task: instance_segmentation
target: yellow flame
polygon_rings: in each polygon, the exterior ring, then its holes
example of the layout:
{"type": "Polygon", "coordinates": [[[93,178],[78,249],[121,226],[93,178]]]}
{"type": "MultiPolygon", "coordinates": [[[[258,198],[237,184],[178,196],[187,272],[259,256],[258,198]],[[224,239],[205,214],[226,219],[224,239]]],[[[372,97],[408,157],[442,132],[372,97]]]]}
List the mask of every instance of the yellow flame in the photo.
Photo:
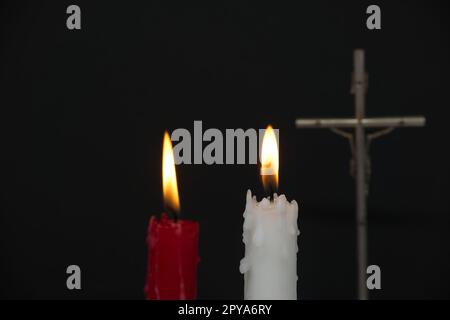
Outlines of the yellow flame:
{"type": "Polygon", "coordinates": [[[163,193],[164,203],[167,209],[169,208],[177,213],[179,213],[180,206],[179,199],[177,182],[174,158],[172,144],[170,137],[167,131],[164,134],[163,144],[162,167],[163,193]]]}
{"type": "Polygon", "coordinates": [[[262,144],[261,157],[261,173],[263,184],[266,189],[270,186],[274,187],[274,189],[278,189],[278,182],[279,160],[279,155],[276,135],[271,125],[266,128],[264,135],[262,144]]]}

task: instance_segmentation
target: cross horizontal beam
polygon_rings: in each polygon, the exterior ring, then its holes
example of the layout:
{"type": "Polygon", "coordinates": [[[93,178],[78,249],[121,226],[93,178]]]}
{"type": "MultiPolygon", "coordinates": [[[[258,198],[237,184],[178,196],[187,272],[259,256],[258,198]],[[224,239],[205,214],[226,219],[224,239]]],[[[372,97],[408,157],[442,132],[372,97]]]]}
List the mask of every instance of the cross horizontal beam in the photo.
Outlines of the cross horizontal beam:
{"type": "MultiPolygon", "coordinates": [[[[425,117],[421,116],[413,116],[409,117],[389,117],[367,118],[363,118],[361,121],[362,126],[366,128],[398,127],[421,127],[425,125],[425,117]]],[[[355,128],[359,121],[355,118],[316,118],[314,119],[296,119],[295,123],[297,128],[355,128]]]]}

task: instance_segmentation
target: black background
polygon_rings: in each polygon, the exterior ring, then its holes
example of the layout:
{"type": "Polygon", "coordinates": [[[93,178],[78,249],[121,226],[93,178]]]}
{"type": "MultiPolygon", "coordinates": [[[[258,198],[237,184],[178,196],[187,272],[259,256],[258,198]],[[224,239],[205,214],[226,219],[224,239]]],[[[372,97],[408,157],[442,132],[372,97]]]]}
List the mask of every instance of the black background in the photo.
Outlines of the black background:
{"type": "MultiPolygon", "coordinates": [[[[369,264],[378,264],[382,271],[382,290],[371,293],[371,298],[450,298],[450,248],[448,123],[449,51],[447,9],[445,2],[381,1],[382,30],[370,31],[365,27],[367,2],[304,1],[293,3],[229,1],[182,2],[160,1],[74,1],[34,2],[2,1],[1,100],[2,154],[2,212],[0,216],[0,298],[142,298],[146,264],[145,232],[150,215],[162,211],[161,152],[163,131],[186,127],[193,133],[193,120],[203,120],[203,128],[263,128],[269,123],[280,129],[280,191],[300,203],[299,226],[299,297],[305,299],[352,299],[356,297],[356,276],[354,206],[354,183],[349,174],[349,148],[345,140],[325,130],[295,130],[296,117],[352,116],[354,98],[349,94],[353,48],[365,48],[369,77],[368,116],[426,115],[426,128],[400,129],[372,144],[372,176],[369,201],[369,264]],[[82,291],[69,291],[66,287],[66,266],[77,263],[82,269],[82,291]],[[82,30],[71,31],[66,28],[66,7],[72,3],[82,7],[82,30]]],[[[262,194],[257,165],[180,165],[177,169],[183,217],[200,221],[199,299],[239,299],[243,297],[243,278],[237,269],[244,250],[241,238],[246,189],[262,194]]]]}

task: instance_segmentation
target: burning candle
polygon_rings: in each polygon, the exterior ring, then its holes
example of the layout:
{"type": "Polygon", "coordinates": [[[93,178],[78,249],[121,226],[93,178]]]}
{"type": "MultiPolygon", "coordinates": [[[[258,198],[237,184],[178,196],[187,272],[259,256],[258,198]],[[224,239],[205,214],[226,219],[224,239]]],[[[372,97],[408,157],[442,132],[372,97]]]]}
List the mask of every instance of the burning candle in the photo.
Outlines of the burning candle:
{"type": "Polygon", "coordinates": [[[146,284],[144,290],[147,300],[190,300],[196,298],[196,279],[197,265],[199,261],[198,252],[198,238],[199,226],[197,222],[178,219],[180,207],[173,150],[169,134],[165,131],[163,143],[163,150],[162,171],[164,206],[166,212],[162,213],[161,218],[152,216],[149,223],[147,237],[148,255],[146,284]]]}
{"type": "Polygon", "coordinates": [[[297,254],[298,250],[297,239],[299,232],[297,224],[298,206],[296,201],[289,202],[284,195],[278,196],[275,192],[278,185],[278,169],[279,165],[277,141],[274,130],[269,125],[263,137],[261,156],[261,176],[264,187],[270,195],[258,202],[249,189],[247,193],[246,206],[244,214],[243,235],[243,241],[245,245],[245,255],[240,264],[240,271],[244,276],[244,299],[249,300],[267,299],[282,300],[297,300],[297,254]]]}

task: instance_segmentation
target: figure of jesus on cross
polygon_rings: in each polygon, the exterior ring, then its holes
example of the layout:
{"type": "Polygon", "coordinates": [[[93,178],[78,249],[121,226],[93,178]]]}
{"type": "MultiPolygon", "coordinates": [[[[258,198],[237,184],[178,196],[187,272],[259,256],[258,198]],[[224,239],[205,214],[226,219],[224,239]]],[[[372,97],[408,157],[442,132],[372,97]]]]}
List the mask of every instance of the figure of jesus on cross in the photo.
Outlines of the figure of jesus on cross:
{"type": "Polygon", "coordinates": [[[368,193],[368,189],[367,184],[370,177],[370,159],[368,153],[371,141],[376,138],[389,133],[396,128],[401,127],[420,127],[425,125],[425,120],[424,116],[406,117],[365,118],[365,95],[367,88],[367,75],[364,69],[364,52],[361,48],[354,51],[354,70],[352,80],[352,88],[351,92],[355,97],[355,118],[321,119],[296,119],[296,128],[327,128],[340,135],[348,139],[350,143],[352,155],[351,167],[356,186],[356,228],[357,250],[357,275],[358,283],[357,290],[359,300],[368,300],[368,289],[366,284],[367,256],[367,212],[366,201],[368,193]],[[375,129],[376,131],[370,133],[366,133],[366,129],[375,129]],[[345,128],[352,128],[353,132],[344,131],[345,128]]]}

